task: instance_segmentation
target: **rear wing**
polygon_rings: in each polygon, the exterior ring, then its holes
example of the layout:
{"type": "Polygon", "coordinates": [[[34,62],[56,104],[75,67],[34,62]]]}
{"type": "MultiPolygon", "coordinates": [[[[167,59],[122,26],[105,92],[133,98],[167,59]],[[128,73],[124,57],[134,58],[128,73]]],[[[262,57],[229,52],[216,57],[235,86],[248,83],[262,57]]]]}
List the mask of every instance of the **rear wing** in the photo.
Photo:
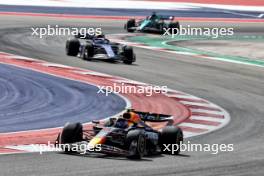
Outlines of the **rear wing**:
{"type": "Polygon", "coordinates": [[[157,122],[167,122],[172,120],[174,118],[172,117],[174,116],[165,114],[151,113],[147,112],[135,111],[133,109],[133,112],[137,113],[141,118],[142,121],[157,122]]]}

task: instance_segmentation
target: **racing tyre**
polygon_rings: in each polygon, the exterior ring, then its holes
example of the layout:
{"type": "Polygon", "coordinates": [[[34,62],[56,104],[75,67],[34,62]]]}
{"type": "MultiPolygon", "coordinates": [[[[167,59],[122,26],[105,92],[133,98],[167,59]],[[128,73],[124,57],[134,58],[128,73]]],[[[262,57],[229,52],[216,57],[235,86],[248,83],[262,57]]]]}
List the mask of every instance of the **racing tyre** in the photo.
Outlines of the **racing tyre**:
{"type": "Polygon", "coordinates": [[[80,43],[78,39],[74,38],[75,39],[68,39],[66,42],[66,54],[70,56],[77,56],[77,55],[79,51],[80,43]]]}
{"type": "Polygon", "coordinates": [[[140,159],[144,156],[146,147],[146,139],[144,134],[142,130],[133,130],[128,132],[125,142],[125,148],[128,152],[127,158],[132,159],[140,159]]]}
{"type": "Polygon", "coordinates": [[[174,31],[174,34],[178,34],[179,30],[180,30],[180,26],[179,22],[174,22],[170,23],[168,27],[169,27],[169,31],[171,35],[174,31]]]}
{"type": "Polygon", "coordinates": [[[93,58],[94,52],[94,48],[92,44],[89,43],[85,45],[84,50],[82,56],[83,60],[91,60],[92,56],[93,58]]]}
{"type": "MultiPolygon", "coordinates": [[[[81,142],[83,139],[83,127],[81,123],[67,123],[64,127],[60,135],[60,139],[59,142],[61,144],[70,144],[78,142],[81,142]]],[[[64,148],[61,148],[67,153],[71,153],[73,152],[69,146],[65,145],[64,148]]]]}
{"type": "Polygon", "coordinates": [[[126,64],[132,64],[135,60],[135,55],[133,51],[133,48],[129,46],[125,46],[124,49],[124,58],[123,62],[126,64]]]}
{"type": "Polygon", "coordinates": [[[162,35],[162,33],[163,35],[165,31],[164,28],[164,24],[163,23],[159,23],[157,26],[158,30],[159,29],[158,33],[162,35]]]}
{"type": "MultiPolygon", "coordinates": [[[[183,141],[183,133],[181,129],[177,127],[173,126],[168,126],[164,128],[163,128],[160,134],[160,142],[159,140],[161,151],[162,149],[162,153],[171,154],[176,154],[177,156],[180,152],[180,145],[183,141]],[[178,145],[174,147],[175,150],[173,152],[175,153],[172,153],[172,151],[168,151],[165,147],[164,144],[166,145],[171,144],[171,145],[175,144],[178,145]]],[[[169,148],[172,149],[172,147],[169,148]]]]}
{"type": "Polygon", "coordinates": [[[135,19],[131,19],[129,20],[128,20],[125,26],[125,28],[127,31],[128,32],[133,32],[136,30],[132,29],[131,28],[135,27],[136,23],[135,25],[135,19]]]}

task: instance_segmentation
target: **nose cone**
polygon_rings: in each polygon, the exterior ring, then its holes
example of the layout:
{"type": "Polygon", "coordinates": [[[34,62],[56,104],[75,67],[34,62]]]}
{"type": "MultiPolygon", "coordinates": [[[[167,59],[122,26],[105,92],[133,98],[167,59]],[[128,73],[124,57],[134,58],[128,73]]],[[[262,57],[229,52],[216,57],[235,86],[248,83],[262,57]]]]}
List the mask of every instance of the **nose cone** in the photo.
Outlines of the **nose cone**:
{"type": "Polygon", "coordinates": [[[92,148],[96,147],[96,145],[100,144],[104,144],[106,140],[106,137],[99,137],[95,136],[89,143],[88,146],[92,147],[92,148]]]}

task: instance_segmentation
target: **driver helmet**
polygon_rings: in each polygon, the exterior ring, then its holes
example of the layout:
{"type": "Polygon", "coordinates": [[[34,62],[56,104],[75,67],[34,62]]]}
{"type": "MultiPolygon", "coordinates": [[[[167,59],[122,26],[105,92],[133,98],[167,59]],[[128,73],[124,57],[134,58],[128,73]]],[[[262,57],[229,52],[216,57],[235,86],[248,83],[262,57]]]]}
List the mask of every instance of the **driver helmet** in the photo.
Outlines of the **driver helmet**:
{"type": "Polygon", "coordinates": [[[153,20],[157,17],[156,12],[152,12],[152,16],[151,14],[150,20],[153,20]]]}
{"type": "Polygon", "coordinates": [[[97,37],[95,38],[100,39],[105,39],[105,35],[103,34],[99,34],[95,36],[97,37]]]}
{"type": "Polygon", "coordinates": [[[127,112],[123,114],[123,118],[129,120],[127,121],[131,122],[135,124],[138,124],[141,120],[140,116],[136,113],[134,112],[127,112]]]}

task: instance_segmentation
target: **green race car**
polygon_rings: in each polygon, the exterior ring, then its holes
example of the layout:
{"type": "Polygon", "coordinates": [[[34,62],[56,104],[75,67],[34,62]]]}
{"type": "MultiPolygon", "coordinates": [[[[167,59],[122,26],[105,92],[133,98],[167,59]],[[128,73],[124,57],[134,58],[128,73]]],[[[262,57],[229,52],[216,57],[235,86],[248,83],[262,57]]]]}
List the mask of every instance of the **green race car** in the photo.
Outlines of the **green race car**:
{"type": "Polygon", "coordinates": [[[174,16],[170,16],[158,15],[154,12],[151,16],[147,16],[145,19],[135,20],[137,19],[129,19],[125,25],[124,27],[127,32],[133,32],[138,31],[142,32],[155,33],[163,34],[166,31],[172,31],[172,29],[180,29],[180,25],[178,21],[174,21],[174,16]]]}

